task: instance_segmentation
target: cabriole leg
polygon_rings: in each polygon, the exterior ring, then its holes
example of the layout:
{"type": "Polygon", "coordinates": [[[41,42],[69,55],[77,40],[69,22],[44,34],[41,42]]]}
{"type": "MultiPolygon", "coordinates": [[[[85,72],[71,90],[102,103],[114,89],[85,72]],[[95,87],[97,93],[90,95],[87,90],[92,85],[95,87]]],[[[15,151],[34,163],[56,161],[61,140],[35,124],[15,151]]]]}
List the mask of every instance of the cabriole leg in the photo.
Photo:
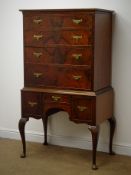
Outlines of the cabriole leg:
{"type": "Polygon", "coordinates": [[[114,117],[108,119],[110,126],[110,135],[109,148],[109,153],[110,155],[114,155],[115,154],[112,149],[113,138],[116,124],[116,121],[114,117]]]}
{"type": "Polygon", "coordinates": [[[30,119],[28,118],[21,118],[19,121],[19,131],[21,136],[23,148],[23,153],[21,154],[21,158],[25,158],[26,156],[26,148],[25,135],[25,126],[26,122],[30,119]]]}
{"type": "Polygon", "coordinates": [[[42,144],[47,145],[48,145],[47,140],[47,128],[48,120],[48,116],[44,116],[42,119],[44,131],[44,143],[42,144]]]}
{"type": "Polygon", "coordinates": [[[93,148],[92,152],[93,150],[92,155],[92,169],[95,170],[97,169],[96,162],[96,153],[98,140],[99,134],[99,126],[90,126],[88,127],[91,132],[92,136],[92,150],[93,148]]]}

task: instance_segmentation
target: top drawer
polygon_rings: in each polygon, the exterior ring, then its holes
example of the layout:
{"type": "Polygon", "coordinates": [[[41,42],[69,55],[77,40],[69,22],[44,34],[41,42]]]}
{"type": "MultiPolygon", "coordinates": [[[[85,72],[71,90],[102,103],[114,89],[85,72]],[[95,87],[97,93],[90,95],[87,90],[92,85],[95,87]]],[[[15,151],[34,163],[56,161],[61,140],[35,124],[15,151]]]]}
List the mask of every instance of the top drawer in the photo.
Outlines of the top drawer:
{"type": "Polygon", "coordinates": [[[93,21],[93,14],[89,13],[80,13],[78,12],[66,14],[62,13],[64,14],[55,13],[49,14],[47,13],[45,14],[41,12],[32,12],[28,13],[25,13],[24,16],[24,29],[27,30],[38,30],[38,31],[50,29],[61,28],[81,28],[86,27],[88,29],[92,29],[93,21]]]}

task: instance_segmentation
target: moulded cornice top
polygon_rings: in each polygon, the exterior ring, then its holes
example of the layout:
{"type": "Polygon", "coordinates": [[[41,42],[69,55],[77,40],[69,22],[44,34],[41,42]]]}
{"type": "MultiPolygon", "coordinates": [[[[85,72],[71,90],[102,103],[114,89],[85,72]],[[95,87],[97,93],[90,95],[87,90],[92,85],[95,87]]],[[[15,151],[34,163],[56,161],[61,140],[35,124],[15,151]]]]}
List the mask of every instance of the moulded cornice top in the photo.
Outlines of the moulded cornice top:
{"type": "Polygon", "coordinates": [[[67,11],[69,12],[76,11],[81,11],[96,12],[96,13],[99,12],[97,13],[104,12],[112,13],[115,11],[111,10],[104,9],[94,8],[83,8],[79,9],[75,8],[77,9],[21,9],[19,10],[23,12],[26,11],[44,11],[42,12],[47,11],[45,12],[49,11],[47,12],[53,12],[58,11],[56,12],[61,11],[59,12],[63,11],[67,11]]]}

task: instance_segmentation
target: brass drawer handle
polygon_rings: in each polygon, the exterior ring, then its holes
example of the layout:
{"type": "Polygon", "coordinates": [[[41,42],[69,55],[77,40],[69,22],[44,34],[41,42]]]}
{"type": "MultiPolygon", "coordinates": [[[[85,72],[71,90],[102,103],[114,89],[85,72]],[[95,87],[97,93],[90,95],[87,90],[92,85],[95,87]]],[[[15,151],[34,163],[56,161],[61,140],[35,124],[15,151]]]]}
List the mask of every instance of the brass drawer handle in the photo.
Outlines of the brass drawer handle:
{"type": "Polygon", "coordinates": [[[52,97],[53,101],[57,101],[61,99],[61,97],[59,96],[52,96],[51,99],[52,97]]]}
{"type": "Polygon", "coordinates": [[[35,78],[38,78],[42,76],[43,74],[44,73],[34,72],[33,74],[35,78]]]}
{"type": "Polygon", "coordinates": [[[42,54],[41,52],[33,52],[33,55],[37,58],[38,58],[43,55],[42,54]]]}
{"type": "Polygon", "coordinates": [[[43,35],[38,35],[34,34],[33,37],[33,38],[37,40],[37,41],[43,38],[43,35]]]}
{"type": "Polygon", "coordinates": [[[80,19],[72,19],[73,23],[78,24],[79,24],[84,20],[80,19]]]}
{"type": "Polygon", "coordinates": [[[78,110],[81,112],[85,111],[86,109],[87,111],[87,107],[85,106],[77,106],[78,110]]]}
{"type": "Polygon", "coordinates": [[[72,38],[78,41],[80,39],[82,39],[82,35],[73,35],[72,38]]]}
{"type": "Polygon", "coordinates": [[[82,57],[82,54],[72,54],[73,57],[77,60],[81,59],[79,58],[82,57]]]}
{"type": "Polygon", "coordinates": [[[33,19],[33,21],[35,24],[39,24],[43,22],[43,20],[41,19],[33,19]]]}
{"type": "Polygon", "coordinates": [[[37,105],[37,102],[28,101],[30,102],[27,103],[31,106],[29,107],[33,107],[37,105]]]}
{"type": "Polygon", "coordinates": [[[82,78],[82,76],[80,75],[73,75],[73,79],[78,80],[82,78]]]}

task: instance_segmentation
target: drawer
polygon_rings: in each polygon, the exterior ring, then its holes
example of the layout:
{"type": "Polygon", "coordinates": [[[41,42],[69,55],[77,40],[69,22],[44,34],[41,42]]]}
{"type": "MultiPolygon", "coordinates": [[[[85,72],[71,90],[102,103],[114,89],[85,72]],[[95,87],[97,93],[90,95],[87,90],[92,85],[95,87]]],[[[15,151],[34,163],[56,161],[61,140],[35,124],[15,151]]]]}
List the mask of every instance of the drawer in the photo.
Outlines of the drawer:
{"type": "Polygon", "coordinates": [[[52,66],[44,65],[27,64],[25,64],[25,86],[28,87],[28,86],[31,87],[53,87],[57,86],[58,72],[56,68],[55,70],[52,66]]]}
{"type": "Polygon", "coordinates": [[[66,47],[55,47],[39,48],[25,47],[25,63],[48,64],[57,64],[80,65],[91,65],[93,62],[93,48],[91,47],[70,47],[72,48],[66,47]]]}
{"type": "Polygon", "coordinates": [[[65,89],[69,89],[67,88],[74,89],[80,89],[91,90],[92,86],[92,82],[91,80],[92,76],[91,73],[91,69],[90,67],[80,66],[82,67],[72,66],[60,66],[46,65],[42,65],[26,64],[25,67],[25,86],[40,87],[55,87],[65,89]]]}
{"type": "Polygon", "coordinates": [[[75,96],[77,97],[73,96],[72,99],[72,120],[78,122],[87,122],[89,124],[95,124],[95,97],[91,97],[75,96]]]}
{"type": "Polygon", "coordinates": [[[25,117],[27,116],[28,117],[41,118],[42,112],[42,98],[41,93],[35,92],[22,91],[21,94],[22,110],[22,116],[25,117]]]}
{"type": "Polygon", "coordinates": [[[84,30],[85,29],[81,30],[64,30],[46,31],[40,31],[42,32],[34,31],[26,31],[24,35],[25,45],[25,46],[29,46],[42,47],[46,46],[46,47],[50,45],[69,45],[84,45],[88,46],[92,45],[93,41],[92,31],[84,30]]]}
{"type": "Polygon", "coordinates": [[[86,26],[88,29],[92,28],[93,22],[93,17],[94,17],[91,13],[87,13],[73,12],[73,14],[65,14],[60,13],[56,14],[57,13],[51,14],[46,14],[38,12],[34,12],[36,13],[26,14],[24,16],[24,29],[27,30],[43,30],[59,28],[82,28],[86,26]]]}
{"type": "Polygon", "coordinates": [[[70,102],[69,97],[66,95],[59,94],[55,94],[51,93],[53,94],[46,94],[44,98],[45,103],[68,103],[69,105],[70,102]]]}
{"type": "Polygon", "coordinates": [[[77,89],[81,90],[83,89],[87,90],[91,90],[92,86],[92,82],[91,80],[92,76],[91,73],[91,69],[88,67],[69,67],[71,68],[66,67],[65,69],[61,69],[58,80],[58,83],[59,87],[67,89],[77,89]]]}

